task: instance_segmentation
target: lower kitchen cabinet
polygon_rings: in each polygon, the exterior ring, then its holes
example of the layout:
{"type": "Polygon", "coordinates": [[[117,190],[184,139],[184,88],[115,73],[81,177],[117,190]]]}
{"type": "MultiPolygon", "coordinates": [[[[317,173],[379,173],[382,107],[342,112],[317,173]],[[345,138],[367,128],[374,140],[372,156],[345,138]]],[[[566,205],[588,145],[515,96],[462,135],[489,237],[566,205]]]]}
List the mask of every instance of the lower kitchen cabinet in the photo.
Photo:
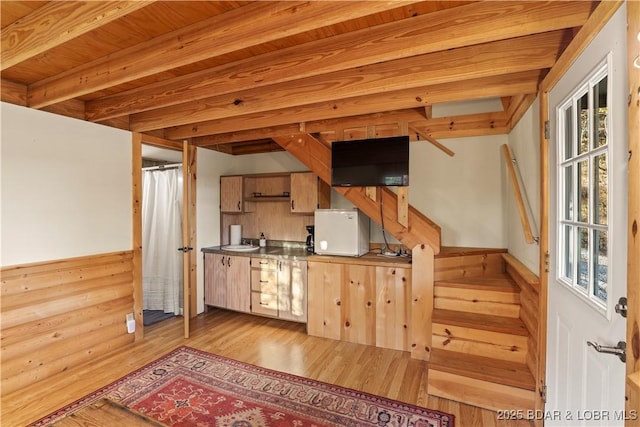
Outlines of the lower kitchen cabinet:
{"type": "Polygon", "coordinates": [[[243,312],[251,312],[250,268],[250,258],[243,256],[232,256],[213,253],[205,253],[205,269],[204,273],[205,287],[205,305],[215,306],[243,312]]]}
{"type": "Polygon", "coordinates": [[[251,261],[251,311],[257,314],[266,315],[299,322],[307,322],[307,261],[273,259],[269,258],[254,257],[251,261]]]}
{"type": "Polygon", "coordinates": [[[311,335],[399,350],[410,350],[410,337],[411,271],[410,267],[363,265],[350,263],[320,262],[308,262],[308,311],[307,331],[311,335]]]}

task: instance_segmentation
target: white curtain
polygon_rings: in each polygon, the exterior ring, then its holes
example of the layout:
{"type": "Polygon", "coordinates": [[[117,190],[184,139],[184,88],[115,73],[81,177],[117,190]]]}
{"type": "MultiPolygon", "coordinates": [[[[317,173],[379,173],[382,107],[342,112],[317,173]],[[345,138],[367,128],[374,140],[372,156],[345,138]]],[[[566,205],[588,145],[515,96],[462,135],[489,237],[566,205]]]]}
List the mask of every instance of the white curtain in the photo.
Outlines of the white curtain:
{"type": "Polygon", "coordinates": [[[181,314],[183,275],[183,263],[182,252],[178,251],[182,244],[182,168],[162,170],[151,170],[143,171],[143,193],[142,202],[143,236],[142,248],[143,258],[143,308],[150,310],[162,310],[166,313],[181,314]]]}

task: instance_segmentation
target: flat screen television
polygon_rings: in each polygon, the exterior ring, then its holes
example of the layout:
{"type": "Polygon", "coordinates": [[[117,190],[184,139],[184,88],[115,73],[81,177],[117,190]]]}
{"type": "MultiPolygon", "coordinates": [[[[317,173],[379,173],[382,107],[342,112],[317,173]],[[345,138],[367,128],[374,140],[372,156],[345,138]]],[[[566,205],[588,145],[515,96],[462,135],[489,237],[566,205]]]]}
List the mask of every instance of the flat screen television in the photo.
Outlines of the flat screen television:
{"type": "Polygon", "coordinates": [[[374,138],[356,140],[334,141],[331,146],[331,185],[336,187],[355,186],[409,186],[409,136],[398,136],[396,137],[374,138]]]}

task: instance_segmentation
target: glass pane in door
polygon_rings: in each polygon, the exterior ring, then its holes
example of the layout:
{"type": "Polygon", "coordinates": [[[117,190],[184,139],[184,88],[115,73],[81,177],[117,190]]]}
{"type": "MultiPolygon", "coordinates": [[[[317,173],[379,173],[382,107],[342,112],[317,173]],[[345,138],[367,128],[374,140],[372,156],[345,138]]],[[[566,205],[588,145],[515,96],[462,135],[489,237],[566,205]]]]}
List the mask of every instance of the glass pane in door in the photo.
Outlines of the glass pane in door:
{"type": "Polygon", "coordinates": [[[608,268],[609,263],[608,256],[608,244],[607,233],[604,231],[594,230],[594,248],[595,254],[593,258],[594,262],[594,282],[593,295],[599,300],[603,302],[607,301],[608,268]]]}
{"type": "Polygon", "coordinates": [[[588,158],[578,163],[578,178],[579,182],[578,195],[578,216],[577,221],[587,223],[589,216],[589,179],[588,158]]]}
{"type": "Polygon", "coordinates": [[[588,93],[585,93],[578,101],[578,118],[579,122],[577,123],[578,129],[578,154],[586,153],[589,149],[589,116],[588,97],[588,93]]]}
{"type": "Polygon", "coordinates": [[[589,283],[589,260],[590,256],[589,249],[589,229],[579,227],[578,230],[578,278],[577,285],[585,291],[588,289],[589,283]]]}
{"type": "Polygon", "coordinates": [[[607,101],[607,77],[606,76],[593,87],[594,93],[594,148],[597,148],[607,144],[608,140],[607,117],[608,112],[607,101]]]}
{"type": "Polygon", "coordinates": [[[594,185],[593,198],[593,222],[596,224],[607,225],[607,214],[608,192],[607,184],[608,180],[608,169],[606,153],[604,153],[594,157],[593,162],[595,186],[594,185]]]}

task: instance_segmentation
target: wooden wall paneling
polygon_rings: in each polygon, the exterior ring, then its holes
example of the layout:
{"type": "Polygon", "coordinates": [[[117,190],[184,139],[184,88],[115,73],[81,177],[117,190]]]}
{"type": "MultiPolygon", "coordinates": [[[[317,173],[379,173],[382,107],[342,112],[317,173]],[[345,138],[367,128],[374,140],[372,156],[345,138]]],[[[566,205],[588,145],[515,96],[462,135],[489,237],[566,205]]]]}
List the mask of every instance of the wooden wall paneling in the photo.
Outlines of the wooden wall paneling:
{"type": "Polygon", "coordinates": [[[342,315],[341,320],[342,326],[341,339],[347,341],[362,344],[375,345],[375,341],[376,333],[375,328],[376,324],[375,293],[375,267],[359,265],[344,265],[343,268],[345,274],[342,281],[341,298],[342,315]]]}
{"type": "Polygon", "coordinates": [[[345,279],[345,275],[344,266],[339,264],[323,264],[321,268],[324,270],[322,274],[323,278],[322,282],[324,287],[324,300],[323,305],[324,309],[323,316],[324,331],[323,335],[324,337],[338,340],[341,339],[342,323],[342,319],[341,315],[343,302],[341,294],[342,288],[342,284],[345,279]]]}
{"type": "Polygon", "coordinates": [[[628,376],[627,381],[626,394],[627,400],[626,404],[627,414],[633,411],[640,414],[640,331],[638,325],[640,321],[640,237],[638,229],[640,228],[640,81],[640,69],[635,67],[633,61],[640,61],[640,2],[627,1],[627,62],[629,89],[630,87],[628,113],[629,121],[628,138],[630,157],[629,162],[628,225],[627,256],[628,261],[627,282],[628,313],[627,326],[627,355],[626,372],[628,376]],[[630,343],[632,352],[628,351],[630,343]]]}
{"type": "Polygon", "coordinates": [[[493,253],[491,254],[469,255],[453,257],[437,257],[435,264],[435,280],[443,280],[469,276],[488,275],[500,273],[504,272],[504,263],[500,253],[493,253]]]}
{"type": "Polygon", "coordinates": [[[59,315],[50,317],[44,323],[39,319],[2,330],[2,360],[7,361],[31,354],[56,343],[95,331],[97,325],[121,324],[126,314],[130,312],[133,301],[131,295],[119,299],[63,313],[59,315]],[[78,322],[79,317],[83,322],[78,322]]]}
{"type": "Polygon", "coordinates": [[[127,333],[125,318],[134,308],[134,254],[130,251],[7,267],[2,269],[2,306],[1,310],[2,344],[2,394],[7,394],[44,379],[65,371],[68,367],[88,361],[133,342],[136,336],[127,333]]]}
{"type": "Polygon", "coordinates": [[[429,361],[432,344],[432,324],[434,289],[434,253],[431,247],[426,244],[416,246],[412,250],[412,265],[411,326],[412,335],[411,340],[411,357],[429,361]]]}
{"type": "Polygon", "coordinates": [[[411,326],[410,312],[411,302],[411,269],[388,267],[376,267],[376,298],[375,302],[376,310],[376,346],[405,351],[410,350],[411,326]]]}
{"type": "Polygon", "coordinates": [[[323,337],[324,335],[324,287],[324,270],[325,264],[309,261],[308,266],[307,301],[308,305],[307,322],[307,332],[309,335],[323,337]]]}
{"type": "Polygon", "coordinates": [[[118,275],[125,272],[131,273],[131,255],[127,252],[104,254],[91,263],[87,257],[54,261],[34,265],[5,268],[2,272],[2,308],[6,309],[14,305],[18,305],[29,300],[24,293],[48,290],[53,286],[69,284],[85,280],[91,280],[108,276],[118,275]]]}

